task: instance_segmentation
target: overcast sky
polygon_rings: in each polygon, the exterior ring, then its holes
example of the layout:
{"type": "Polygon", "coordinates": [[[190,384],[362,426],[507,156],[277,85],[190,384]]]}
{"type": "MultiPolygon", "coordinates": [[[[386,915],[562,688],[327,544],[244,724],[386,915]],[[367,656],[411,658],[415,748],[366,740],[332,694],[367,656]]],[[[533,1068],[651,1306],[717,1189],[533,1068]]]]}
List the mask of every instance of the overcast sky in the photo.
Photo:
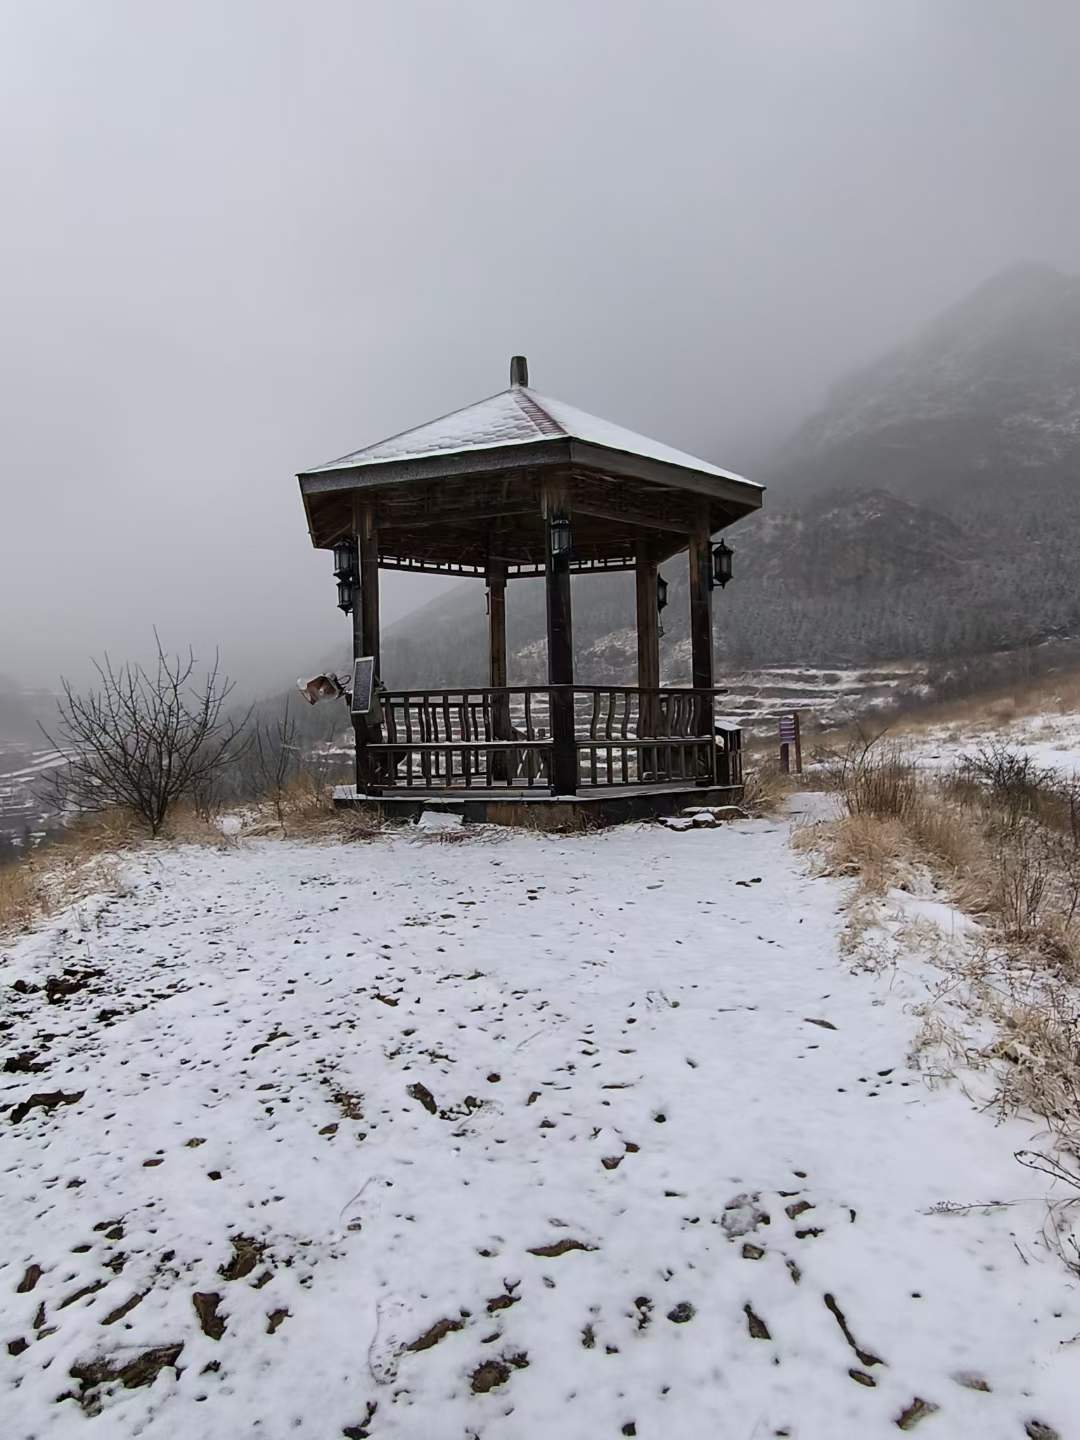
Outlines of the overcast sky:
{"type": "MultiPolygon", "coordinates": [[[[0,441],[0,670],[45,685],[107,647],[116,657],[144,652],[155,622],[167,644],[214,648],[247,685],[286,684],[345,640],[326,555],[310,550],[294,472],[503,388],[511,352],[527,353],[535,387],[760,479],[773,445],[835,380],[1008,262],[1029,257],[1080,270],[1079,7],[1071,0],[641,0],[302,0],[0,0],[0,441]]],[[[383,577],[389,619],[432,593],[414,577],[383,577]]]]}

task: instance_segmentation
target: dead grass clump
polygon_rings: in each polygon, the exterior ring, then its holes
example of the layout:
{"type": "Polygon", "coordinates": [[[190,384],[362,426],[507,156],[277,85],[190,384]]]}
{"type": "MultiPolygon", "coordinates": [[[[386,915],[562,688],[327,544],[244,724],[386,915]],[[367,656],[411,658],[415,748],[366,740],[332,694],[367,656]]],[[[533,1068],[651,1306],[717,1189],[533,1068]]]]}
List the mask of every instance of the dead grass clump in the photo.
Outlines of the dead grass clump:
{"type": "Polygon", "coordinates": [[[795,786],[792,777],[782,772],[775,761],[762,759],[745,773],[744,778],[742,804],[745,809],[757,815],[766,815],[776,813],[795,786]]]}
{"type": "Polygon", "coordinates": [[[859,877],[865,892],[881,893],[891,885],[907,881],[919,866],[944,870],[952,883],[963,881],[968,898],[982,897],[984,886],[972,884],[982,867],[982,847],[957,799],[937,788],[916,770],[897,744],[880,745],[881,735],[857,734],[844,752],[832,756],[828,769],[847,812],[840,820],[816,828],[816,839],[810,842],[822,850],[832,873],[859,877]]]}
{"type": "Polygon", "coordinates": [[[922,783],[906,823],[916,857],[925,858],[938,871],[942,871],[953,897],[962,908],[981,914],[985,909],[986,884],[985,875],[985,848],[978,830],[961,807],[927,783],[922,783]]]}
{"type": "Polygon", "coordinates": [[[27,929],[37,920],[95,894],[121,892],[123,888],[120,872],[115,862],[115,851],[108,848],[97,851],[84,835],[75,835],[70,842],[62,840],[0,869],[0,934],[18,933],[27,929]]]}
{"type": "Polygon", "coordinates": [[[804,827],[795,833],[794,842],[797,849],[818,851],[825,863],[826,873],[837,876],[858,878],[862,890],[881,894],[896,881],[898,870],[907,852],[907,838],[903,825],[896,819],[863,814],[845,816],[836,821],[804,827]]]}
{"type": "Polygon", "coordinates": [[[52,841],[43,849],[32,852],[32,860],[62,853],[74,859],[88,859],[97,857],[103,853],[127,850],[145,842],[147,837],[145,827],[131,811],[120,807],[112,807],[74,820],[52,841]]]}
{"type": "Polygon", "coordinates": [[[342,815],[362,813],[350,810],[340,810],[335,807],[332,786],[310,771],[303,770],[293,776],[285,783],[265,793],[249,796],[243,833],[254,836],[279,836],[283,838],[311,838],[337,835],[342,815]]]}
{"type": "Polygon", "coordinates": [[[918,788],[914,770],[896,748],[890,750],[855,768],[846,779],[843,789],[845,802],[851,814],[904,819],[911,813],[916,803],[918,788]]]}
{"type": "Polygon", "coordinates": [[[333,824],[339,837],[347,842],[367,842],[375,839],[385,831],[387,823],[380,807],[375,805],[360,807],[350,807],[333,811],[333,824]]]}
{"type": "Polygon", "coordinates": [[[916,770],[897,743],[882,743],[885,731],[869,732],[858,726],[843,750],[822,753],[827,782],[840,793],[849,815],[904,818],[915,803],[918,790],[916,770]]]}
{"type": "Polygon", "coordinates": [[[971,1048],[953,1023],[944,1023],[940,1003],[930,1003],[917,1047],[943,1053],[952,1068],[994,1061],[998,1105],[1007,1113],[1021,1110],[1044,1119],[1059,1146],[1080,1158],[1080,826],[1080,785],[1034,765],[1029,756],[1000,745],[985,746],[971,761],[952,774],[915,771],[894,748],[878,747],[873,740],[840,756],[834,772],[848,813],[838,821],[809,828],[796,842],[821,854],[831,873],[857,877],[861,884],[848,916],[851,936],[857,943],[875,922],[867,917],[867,902],[895,884],[914,890],[919,870],[955,904],[982,921],[981,943],[963,952],[919,944],[950,974],[942,993],[996,1024],[997,1038],[991,1046],[971,1048]]]}
{"type": "Polygon", "coordinates": [[[42,911],[43,901],[36,875],[28,860],[19,860],[0,868],[0,933],[11,932],[27,928],[42,911]]]}
{"type": "Polygon", "coordinates": [[[1022,1110],[1040,1117],[1048,1124],[1062,1148],[1080,1159],[1080,998],[1056,986],[1021,1003],[1003,1001],[997,1017],[1001,1034],[989,1053],[1005,1062],[999,1081],[999,1104],[1006,1113],[1022,1110]]]}
{"type": "Polygon", "coordinates": [[[219,815],[205,810],[191,801],[175,806],[162,827],[161,838],[175,843],[201,845],[222,849],[231,848],[235,845],[235,836],[225,833],[221,827],[219,815]]]}
{"type": "Polygon", "coordinates": [[[283,833],[300,835],[319,830],[330,820],[338,814],[333,803],[333,788],[311,773],[301,773],[291,780],[284,790],[279,802],[283,833]]]}

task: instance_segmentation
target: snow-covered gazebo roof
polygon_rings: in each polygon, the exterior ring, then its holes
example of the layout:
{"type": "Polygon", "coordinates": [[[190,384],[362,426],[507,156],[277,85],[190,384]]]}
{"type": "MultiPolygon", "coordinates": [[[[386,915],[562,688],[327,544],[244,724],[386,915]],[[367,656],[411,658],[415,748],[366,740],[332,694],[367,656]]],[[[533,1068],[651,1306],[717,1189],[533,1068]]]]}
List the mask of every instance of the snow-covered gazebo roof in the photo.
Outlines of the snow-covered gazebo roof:
{"type": "Polygon", "coordinates": [[[501,448],[546,441],[573,440],[710,476],[726,479],[759,491],[764,487],[701,459],[580,410],[560,400],[544,396],[527,386],[515,384],[493,396],[304,472],[307,476],[363,468],[394,462],[501,448]]]}
{"type": "Polygon", "coordinates": [[[687,534],[704,526],[713,534],[761,506],[764,487],[716,465],[532,390],[523,357],[514,357],[509,388],[446,415],[298,474],[313,544],[324,549],[355,528],[355,508],[359,500],[378,511],[380,563],[418,569],[481,571],[497,549],[513,573],[534,573],[544,562],[543,496],[557,486],[575,516],[574,545],[576,568],[610,568],[632,563],[644,530],[654,531],[652,548],[660,559],[685,547],[687,534]]]}

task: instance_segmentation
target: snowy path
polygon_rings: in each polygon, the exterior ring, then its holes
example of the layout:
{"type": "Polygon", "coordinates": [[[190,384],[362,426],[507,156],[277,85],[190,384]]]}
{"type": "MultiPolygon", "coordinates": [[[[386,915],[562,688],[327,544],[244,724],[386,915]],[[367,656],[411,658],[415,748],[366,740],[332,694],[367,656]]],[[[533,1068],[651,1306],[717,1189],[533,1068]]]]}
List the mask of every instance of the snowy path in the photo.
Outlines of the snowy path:
{"type": "Polygon", "coordinates": [[[1080,1298],[1074,1278],[1042,1247],[1039,1180],[1011,1158],[1030,1130],[978,1114],[957,1086],[930,1092],[906,1065],[921,974],[854,975],[835,952],[842,888],[807,874],[781,822],[750,822],[707,833],[631,827],[570,840],[520,835],[447,844],[401,837],[345,847],[259,841],[227,852],[165,849],[130,863],[131,894],[54,923],[8,949],[0,1130],[0,1434],[4,1437],[365,1437],[381,1440],[591,1440],[635,1434],[648,1440],[829,1439],[896,1435],[898,1418],[928,1440],[1068,1439],[1080,1413],[1080,1298]],[[1007,1208],[932,1214],[936,1202],[1022,1201],[1007,1208]]]}

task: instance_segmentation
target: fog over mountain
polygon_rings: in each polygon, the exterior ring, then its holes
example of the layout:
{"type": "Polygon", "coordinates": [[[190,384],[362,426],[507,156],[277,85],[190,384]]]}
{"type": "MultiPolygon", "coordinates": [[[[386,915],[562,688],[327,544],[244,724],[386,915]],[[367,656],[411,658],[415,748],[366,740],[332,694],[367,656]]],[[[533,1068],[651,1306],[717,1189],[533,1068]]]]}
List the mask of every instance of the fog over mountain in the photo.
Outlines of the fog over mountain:
{"type": "MultiPolygon", "coordinates": [[[[1075,555],[1080,543],[1080,282],[1047,266],[1009,267],[952,306],[909,339],[836,387],[824,408],[802,425],[761,472],[770,485],[767,509],[733,528],[738,580],[715,598],[716,638],[723,666],[860,666],[904,658],[936,662],[1080,633],[1080,594],[1075,587],[1075,555]]],[[[463,585],[456,594],[397,624],[387,639],[385,668],[392,683],[483,683],[486,661],[482,587],[463,585]]],[[[575,636],[581,680],[631,682],[635,653],[625,628],[633,622],[633,585],[626,576],[582,576],[574,581],[575,636]]],[[[541,679],[545,619],[541,586],[520,581],[511,586],[508,608],[512,678],[541,679]]],[[[665,674],[686,680],[687,598],[683,565],[664,566],[672,583],[663,648],[665,674]]]]}
{"type": "Polygon", "coordinates": [[[1030,262],[1011,267],[982,284],[903,345],[834,387],[824,408],[795,432],[770,475],[775,495],[802,495],[824,488],[867,483],[894,488],[898,493],[961,506],[992,489],[1012,486],[1014,502],[1023,500],[1026,481],[1080,480],[1080,277],[1030,262]]]}
{"type": "MultiPolygon", "coordinates": [[[[1018,258],[1080,270],[1080,192],[1069,183],[1080,139],[1074,75],[1080,14],[1067,0],[1043,0],[1037,14],[1005,0],[836,0],[658,6],[640,1],[359,5],[350,0],[237,0],[162,6],[131,0],[0,3],[0,162],[7,220],[0,235],[0,408],[4,474],[0,534],[0,670],[34,686],[85,673],[88,654],[146,655],[154,622],[168,645],[215,649],[248,687],[273,687],[325,655],[343,634],[326,557],[308,546],[294,472],[501,389],[510,353],[527,353],[540,390],[755,478],[768,478],[773,450],[820,403],[828,387],[1018,258]]],[[[388,624],[445,583],[388,574],[383,597],[388,624]]]]}

